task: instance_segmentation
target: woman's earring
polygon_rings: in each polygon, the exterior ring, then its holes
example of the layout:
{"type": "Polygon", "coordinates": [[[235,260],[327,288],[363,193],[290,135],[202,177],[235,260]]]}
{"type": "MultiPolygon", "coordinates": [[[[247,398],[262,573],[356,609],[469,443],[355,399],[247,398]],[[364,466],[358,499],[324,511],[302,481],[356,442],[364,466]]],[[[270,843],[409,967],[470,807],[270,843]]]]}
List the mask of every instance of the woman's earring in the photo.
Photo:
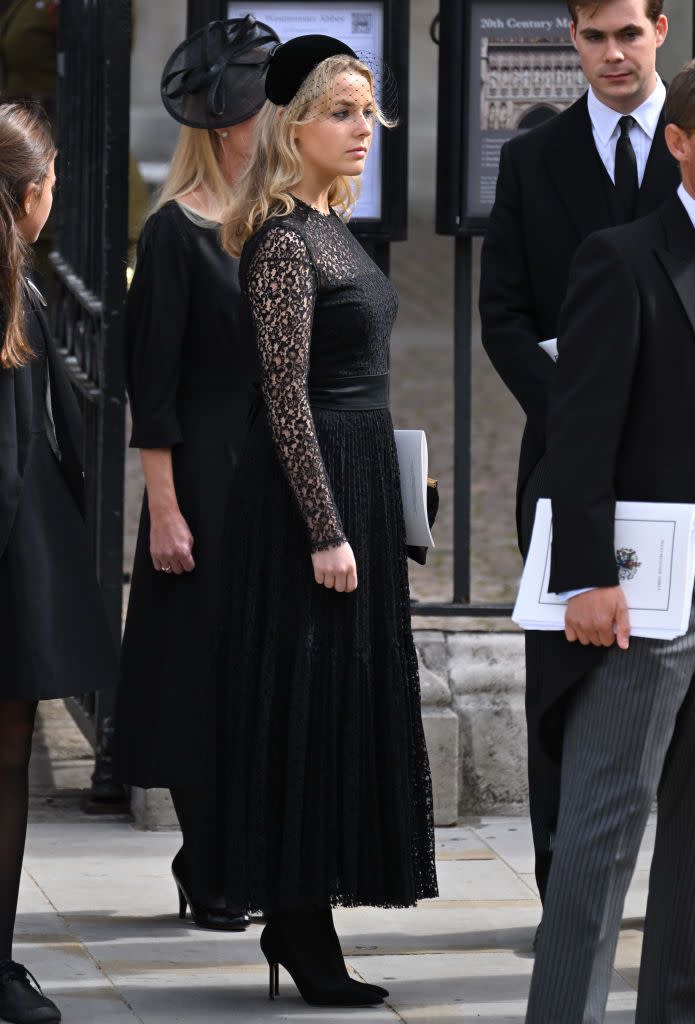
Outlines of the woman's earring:
{"type": "Polygon", "coordinates": [[[229,134],[228,131],[221,131],[220,134],[223,139],[225,139],[227,138],[229,134]]]}

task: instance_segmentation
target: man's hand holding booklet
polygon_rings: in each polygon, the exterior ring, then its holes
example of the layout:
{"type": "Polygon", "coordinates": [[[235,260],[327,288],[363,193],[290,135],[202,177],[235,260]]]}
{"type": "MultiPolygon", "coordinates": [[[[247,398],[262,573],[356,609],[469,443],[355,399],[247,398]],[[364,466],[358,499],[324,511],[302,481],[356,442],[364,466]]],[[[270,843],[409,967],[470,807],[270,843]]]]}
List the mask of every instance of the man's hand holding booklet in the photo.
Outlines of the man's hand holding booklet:
{"type": "MultiPolygon", "coordinates": [[[[619,584],[627,602],[631,635],[670,640],[685,634],[688,628],[695,577],[695,505],[686,504],[618,501],[616,505],[615,530],[615,552],[619,584]]],[[[565,628],[566,598],[548,591],[552,538],[552,513],[550,499],[538,500],[531,542],[512,619],[524,629],[543,630],[561,630],[565,628]]]]}

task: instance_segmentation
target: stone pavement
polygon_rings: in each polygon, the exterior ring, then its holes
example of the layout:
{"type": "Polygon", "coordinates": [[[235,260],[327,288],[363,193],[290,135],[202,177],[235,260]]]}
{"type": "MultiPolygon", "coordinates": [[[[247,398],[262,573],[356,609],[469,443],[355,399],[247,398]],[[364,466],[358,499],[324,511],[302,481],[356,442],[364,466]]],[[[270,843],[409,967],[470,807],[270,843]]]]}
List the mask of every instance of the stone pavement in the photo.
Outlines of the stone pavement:
{"type": "MultiPolygon", "coordinates": [[[[181,841],[177,832],[138,832],[127,819],[88,819],[79,811],[79,789],[89,783],[90,752],[60,702],[43,703],[33,763],[32,807],[14,955],[31,968],[63,1010],[65,1024],[191,1024],[263,1021],[334,1022],[347,1019],[372,1024],[391,1021],[412,1024],[479,1021],[489,1024],[521,1024],[532,965],[531,942],[540,913],[533,877],[529,823],[525,818],[485,818],[461,822],[457,828],[437,830],[437,853],[441,898],[408,910],[340,910],[335,916],[351,971],[357,977],[387,986],[391,993],[386,1006],[367,1010],[321,1010],[304,1005],[288,975],[281,971],[281,999],[271,1004],[267,997],[267,971],[258,946],[259,922],[242,935],[219,935],[179,922],[169,864],[181,841]]],[[[635,988],[654,822],[650,824],[627,904],[606,1024],[629,1024],[634,1020],[635,988]]]]}

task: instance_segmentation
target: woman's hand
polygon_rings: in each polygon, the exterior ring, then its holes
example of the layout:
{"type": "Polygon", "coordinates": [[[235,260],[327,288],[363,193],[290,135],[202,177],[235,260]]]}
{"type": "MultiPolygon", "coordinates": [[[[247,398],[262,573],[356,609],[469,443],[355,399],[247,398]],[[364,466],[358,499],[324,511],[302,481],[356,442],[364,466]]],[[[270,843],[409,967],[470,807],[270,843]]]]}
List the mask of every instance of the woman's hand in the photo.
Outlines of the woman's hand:
{"type": "Polygon", "coordinates": [[[171,448],[163,449],[141,449],[141,457],[145,479],[150,516],[150,553],[155,570],[179,575],[193,570],[196,566],[192,555],[193,537],[180,510],[175,489],[171,448]]]}
{"type": "Polygon", "coordinates": [[[340,545],[323,551],[314,552],[311,557],[314,570],[315,580],[319,584],[342,593],[351,593],[357,589],[358,584],[356,563],[353,552],[349,543],[345,542],[340,545]]]}
{"type": "Polygon", "coordinates": [[[178,575],[195,569],[195,562],[192,555],[193,537],[183,516],[178,509],[151,514],[150,545],[150,552],[155,570],[167,572],[171,571],[178,575]]]}

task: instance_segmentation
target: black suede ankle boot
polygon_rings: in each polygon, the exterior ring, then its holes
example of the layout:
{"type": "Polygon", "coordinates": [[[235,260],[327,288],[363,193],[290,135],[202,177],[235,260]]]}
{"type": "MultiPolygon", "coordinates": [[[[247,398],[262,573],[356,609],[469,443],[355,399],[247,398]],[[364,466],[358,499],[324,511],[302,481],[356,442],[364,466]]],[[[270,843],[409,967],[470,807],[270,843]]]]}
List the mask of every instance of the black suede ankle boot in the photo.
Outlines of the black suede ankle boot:
{"type": "Polygon", "coordinates": [[[330,936],[336,950],[336,954],[342,962],[346,978],[351,981],[353,985],[364,986],[371,989],[376,992],[378,996],[385,998],[389,995],[389,991],[380,986],[365,982],[359,982],[351,978],[344,962],[344,958],[339,938],[335,929],[332,911],[330,908],[323,912],[326,919],[326,933],[330,936]]]}
{"type": "Polygon", "coordinates": [[[348,976],[342,956],[336,948],[325,913],[321,911],[299,911],[268,914],[268,922],[261,936],[261,948],[269,964],[270,976],[269,995],[272,1000],[279,994],[279,965],[283,966],[292,977],[303,999],[310,1005],[354,1007],[382,1005],[383,1000],[373,987],[354,981],[348,976]]]}

